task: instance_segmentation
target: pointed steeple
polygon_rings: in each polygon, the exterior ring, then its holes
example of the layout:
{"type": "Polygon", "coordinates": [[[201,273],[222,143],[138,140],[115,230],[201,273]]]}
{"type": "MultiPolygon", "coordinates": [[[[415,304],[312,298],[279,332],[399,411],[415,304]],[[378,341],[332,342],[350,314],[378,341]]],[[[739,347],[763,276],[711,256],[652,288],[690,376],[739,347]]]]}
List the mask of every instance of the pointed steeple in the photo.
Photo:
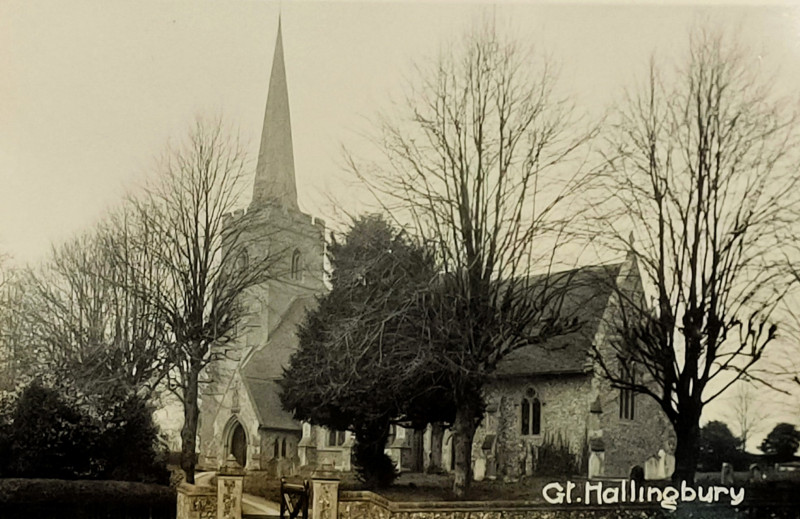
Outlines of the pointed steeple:
{"type": "Polygon", "coordinates": [[[255,177],[251,207],[260,207],[272,202],[288,208],[298,210],[290,115],[282,39],[281,22],[279,17],[277,34],[265,113],[255,177]]]}

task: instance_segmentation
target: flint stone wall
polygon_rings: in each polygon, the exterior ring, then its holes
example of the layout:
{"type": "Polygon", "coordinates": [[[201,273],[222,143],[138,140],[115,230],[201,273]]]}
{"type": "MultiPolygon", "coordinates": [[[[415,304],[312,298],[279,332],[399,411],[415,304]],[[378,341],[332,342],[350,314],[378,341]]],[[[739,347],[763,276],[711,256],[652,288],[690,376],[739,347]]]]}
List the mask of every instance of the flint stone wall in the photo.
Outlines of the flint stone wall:
{"type": "Polygon", "coordinates": [[[365,491],[341,491],[339,497],[339,519],[611,519],[615,518],[626,519],[660,518],[669,516],[661,510],[651,506],[594,508],[576,506],[564,507],[556,507],[539,503],[520,501],[460,502],[393,502],[371,492],[365,491]]]}
{"type": "MultiPolygon", "coordinates": [[[[658,519],[675,518],[677,513],[664,510],[655,505],[635,505],[599,507],[567,506],[554,506],[540,503],[520,501],[460,502],[393,502],[369,491],[341,491],[339,495],[339,510],[338,519],[618,519],[658,519]]],[[[738,517],[737,510],[729,507],[704,506],[699,508],[678,509],[677,517],[738,517]]]]}

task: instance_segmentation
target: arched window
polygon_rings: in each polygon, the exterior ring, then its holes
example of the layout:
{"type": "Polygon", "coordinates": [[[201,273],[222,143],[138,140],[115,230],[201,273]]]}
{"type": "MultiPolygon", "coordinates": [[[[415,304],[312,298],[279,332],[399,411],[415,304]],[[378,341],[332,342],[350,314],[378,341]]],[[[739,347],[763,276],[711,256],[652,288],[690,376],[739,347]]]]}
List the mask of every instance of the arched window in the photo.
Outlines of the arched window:
{"type": "Polygon", "coordinates": [[[528,435],[537,435],[541,434],[541,403],[534,389],[527,389],[526,396],[522,399],[521,406],[521,433],[523,436],[528,435]]]}
{"type": "Polygon", "coordinates": [[[302,255],[299,250],[295,249],[292,256],[291,265],[291,279],[296,280],[301,280],[303,268],[302,255]]]}
{"type": "Polygon", "coordinates": [[[280,441],[277,437],[274,441],[274,449],[273,458],[277,460],[280,456],[280,441]]]}
{"type": "Polygon", "coordinates": [[[281,457],[284,458],[288,457],[287,456],[286,452],[287,452],[286,440],[285,437],[282,441],[281,453],[281,457]]]}

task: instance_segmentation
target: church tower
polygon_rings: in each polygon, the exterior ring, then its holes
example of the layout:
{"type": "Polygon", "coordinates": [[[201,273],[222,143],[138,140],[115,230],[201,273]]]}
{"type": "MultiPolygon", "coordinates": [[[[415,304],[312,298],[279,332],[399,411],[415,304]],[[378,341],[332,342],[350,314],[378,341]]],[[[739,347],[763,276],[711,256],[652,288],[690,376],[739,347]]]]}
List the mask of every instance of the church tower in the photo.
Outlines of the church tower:
{"type": "Polygon", "coordinates": [[[296,328],[315,301],[315,296],[323,291],[324,222],[302,212],[298,206],[288,89],[282,37],[282,25],[279,19],[251,202],[247,210],[230,214],[225,226],[236,226],[245,244],[245,251],[238,261],[252,265],[256,262],[269,264],[270,280],[249,288],[242,302],[248,314],[239,327],[236,341],[226,345],[225,357],[211,364],[207,377],[208,382],[201,410],[200,447],[200,464],[211,469],[219,467],[230,454],[249,470],[269,470],[277,475],[293,472],[297,465],[297,445],[301,437],[301,425],[281,408],[278,383],[291,355],[297,348],[296,328]]]}

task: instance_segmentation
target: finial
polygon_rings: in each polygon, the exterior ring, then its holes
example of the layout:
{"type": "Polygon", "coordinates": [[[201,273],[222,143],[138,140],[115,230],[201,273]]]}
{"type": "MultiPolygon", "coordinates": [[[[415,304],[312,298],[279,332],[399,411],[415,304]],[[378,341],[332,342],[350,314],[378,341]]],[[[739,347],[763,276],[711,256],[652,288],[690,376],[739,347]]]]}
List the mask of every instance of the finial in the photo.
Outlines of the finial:
{"type": "Polygon", "coordinates": [[[629,237],[629,244],[628,244],[630,248],[634,248],[633,247],[635,243],[635,240],[633,231],[631,231],[629,237]]]}

